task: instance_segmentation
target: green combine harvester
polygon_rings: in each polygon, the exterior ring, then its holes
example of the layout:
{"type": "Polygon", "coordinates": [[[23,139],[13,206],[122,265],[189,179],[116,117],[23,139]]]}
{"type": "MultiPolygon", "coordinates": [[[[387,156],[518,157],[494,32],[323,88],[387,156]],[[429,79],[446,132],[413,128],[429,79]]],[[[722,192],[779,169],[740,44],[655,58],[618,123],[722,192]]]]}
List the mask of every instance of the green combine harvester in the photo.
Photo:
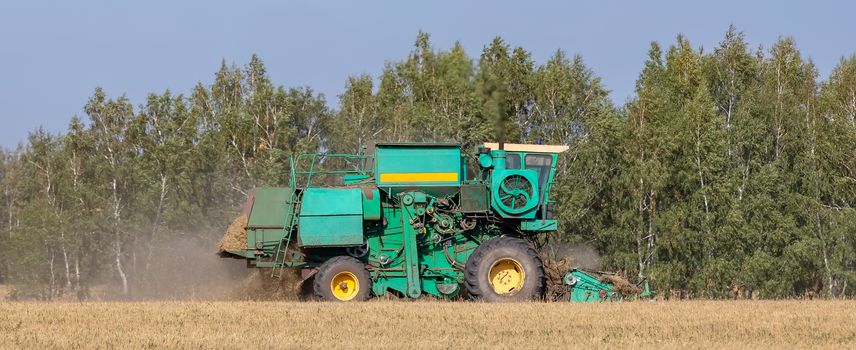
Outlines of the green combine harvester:
{"type": "Polygon", "coordinates": [[[459,144],[381,143],[369,147],[365,155],[337,154],[301,154],[292,159],[289,187],[256,188],[246,206],[246,245],[240,249],[225,249],[224,255],[246,259],[249,267],[270,268],[275,278],[286,268],[301,269],[306,280],[311,279],[315,297],[332,301],[360,301],[390,293],[409,298],[417,298],[425,294],[441,298],[453,298],[463,293],[473,299],[487,301],[522,301],[542,298],[545,288],[544,267],[535,246],[539,234],[557,230],[557,221],[552,218],[553,203],[550,194],[559,154],[568,150],[567,146],[486,143],[476,149],[477,164],[469,164],[459,144]]]}

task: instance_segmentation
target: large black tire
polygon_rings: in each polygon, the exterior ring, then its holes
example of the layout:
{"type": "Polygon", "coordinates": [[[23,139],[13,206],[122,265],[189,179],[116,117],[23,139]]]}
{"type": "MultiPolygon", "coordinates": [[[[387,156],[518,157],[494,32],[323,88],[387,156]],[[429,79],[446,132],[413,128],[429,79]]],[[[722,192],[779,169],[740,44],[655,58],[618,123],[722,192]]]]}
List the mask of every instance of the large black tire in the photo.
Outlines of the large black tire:
{"type": "Polygon", "coordinates": [[[465,285],[470,298],[474,300],[488,302],[529,301],[543,298],[545,279],[542,261],[534,249],[523,240],[511,237],[497,237],[482,243],[471,255],[467,261],[465,269],[465,285]]]}
{"type": "Polygon", "coordinates": [[[346,256],[338,256],[328,260],[321,265],[314,277],[313,288],[316,297],[326,301],[364,301],[370,299],[372,282],[369,273],[366,269],[364,263],[352,257],[346,256]]]}

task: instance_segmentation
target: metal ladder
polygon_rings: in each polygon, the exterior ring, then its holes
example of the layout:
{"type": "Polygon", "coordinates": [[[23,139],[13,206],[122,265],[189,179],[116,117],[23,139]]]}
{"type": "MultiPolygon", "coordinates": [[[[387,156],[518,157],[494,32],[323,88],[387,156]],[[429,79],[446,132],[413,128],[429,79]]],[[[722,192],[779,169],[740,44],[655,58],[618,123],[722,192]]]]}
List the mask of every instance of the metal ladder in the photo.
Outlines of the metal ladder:
{"type": "Polygon", "coordinates": [[[357,158],[364,161],[368,158],[364,156],[355,156],[340,154],[328,154],[324,155],[316,154],[302,154],[290,159],[290,172],[289,187],[291,191],[290,201],[291,209],[289,222],[285,223],[284,228],[287,230],[283,238],[278,244],[274,260],[271,276],[278,279],[282,274],[282,270],[287,267],[288,261],[288,250],[295,226],[297,225],[300,205],[302,201],[299,195],[297,195],[297,175],[306,176],[306,182],[301,189],[307,189],[312,187],[311,182],[313,174],[361,174],[366,172],[363,170],[346,170],[334,171],[315,170],[316,165],[320,166],[319,162],[315,161],[320,157],[334,157],[357,158]],[[311,157],[311,160],[308,171],[298,171],[296,167],[298,162],[303,157],[311,157]]]}
{"type": "Polygon", "coordinates": [[[288,258],[288,250],[294,229],[297,222],[298,211],[300,202],[296,193],[296,173],[294,167],[294,158],[291,159],[289,186],[291,192],[289,202],[291,207],[288,221],[284,227],[287,230],[285,234],[278,244],[274,260],[274,267],[272,268],[271,277],[278,278],[282,275],[282,271],[286,266],[286,261],[288,258]]]}
{"type": "Polygon", "coordinates": [[[296,190],[292,187],[292,193],[290,197],[291,206],[289,222],[285,224],[286,233],[283,238],[278,244],[274,261],[275,263],[272,269],[271,277],[278,278],[282,275],[282,271],[286,266],[286,261],[288,258],[288,250],[294,229],[297,223],[297,209],[298,211],[300,201],[296,197],[296,190]]]}

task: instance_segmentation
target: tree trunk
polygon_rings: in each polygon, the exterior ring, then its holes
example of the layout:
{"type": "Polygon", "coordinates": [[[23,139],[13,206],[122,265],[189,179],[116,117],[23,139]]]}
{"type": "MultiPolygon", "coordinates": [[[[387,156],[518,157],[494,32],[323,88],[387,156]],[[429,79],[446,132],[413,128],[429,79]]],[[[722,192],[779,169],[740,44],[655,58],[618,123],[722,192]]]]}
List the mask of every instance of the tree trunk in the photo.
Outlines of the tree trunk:
{"type": "Polygon", "coordinates": [[[13,238],[13,232],[12,234],[13,226],[13,205],[12,194],[9,187],[8,183],[7,183],[4,190],[4,196],[6,197],[6,201],[8,220],[8,234],[10,239],[13,238]]]}
{"type": "Polygon", "coordinates": [[[79,292],[81,287],[81,279],[80,266],[80,262],[79,255],[75,257],[75,270],[74,274],[75,278],[75,290],[79,292]]]}
{"type": "Polygon", "coordinates": [[[152,231],[147,245],[147,249],[144,266],[145,279],[148,280],[149,276],[149,272],[153,250],[152,244],[157,238],[157,234],[159,229],[162,213],[167,191],[167,176],[163,171],[160,176],[161,180],[159,199],[156,209],[156,211],[152,231]]]}
{"type": "Polygon", "coordinates": [[[828,294],[830,298],[834,298],[834,294],[833,290],[834,284],[834,278],[829,265],[828,257],[827,244],[823,230],[820,215],[819,208],[815,213],[817,228],[818,239],[820,240],[821,246],[821,250],[825,273],[828,281],[828,294]]]}
{"type": "Polygon", "coordinates": [[[72,282],[71,277],[70,264],[64,240],[64,233],[62,233],[61,236],[63,240],[61,244],[61,249],[62,251],[65,270],[65,274],[66,284],[65,289],[69,292],[72,288],[72,282]]]}
{"type": "Polygon", "coordinates": [[[705,183],[701,161],[701,132],[699,127],[696,131],[696,162],[700,184],[700,188],[702,193],[704,205],[704,210],[706,215],[710,214],[709,213],[709,203],[707,195],[705,189],[706,184],[705,183]]]}
{"type": "Polygon", "coordinates": [[[55,259],[55,255],[52,250],[49,246],[47,241],[45,241],[46,251],[50,258],[48,259],[50,277],[49,282],[47,298],[48,300],[52,300],[55,294],[56,287],[55,278],[55,269],[54,265],[55,259]]]}
{"type": "Polygon", "coordinates": [[[124,270],[122,262],[122,246],[120,229],[121,231],[121,206],[118,197],[118,190],[117,179],[114,178],[112,182],[112,187],[114,207],[113,213],[114,225],[115,249],[115,260],[117,271],[120,277],[122,285],[122,294],[127,296],[129,291],[128,284],[128,278],[126,273],[124,270]]]}
{"type": "Polygon", "coordinates": [[[127,296],[129,291],[128,284],[128,279],[126,274],[124,270],[121,258],[122,254],[120,235],[117,228],[115,235],[115,248],[116,252],[115,259],[116,267],[121,279],[122,287],[122,294],[127,296]]]}

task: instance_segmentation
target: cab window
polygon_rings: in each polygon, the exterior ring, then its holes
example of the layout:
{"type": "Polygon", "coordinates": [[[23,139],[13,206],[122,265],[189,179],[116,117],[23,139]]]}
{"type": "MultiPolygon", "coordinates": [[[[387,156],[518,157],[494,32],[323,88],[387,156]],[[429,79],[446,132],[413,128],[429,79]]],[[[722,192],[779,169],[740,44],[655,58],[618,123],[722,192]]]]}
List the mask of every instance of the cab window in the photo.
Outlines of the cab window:
{"type": "Polygon", "coordinates": [[[539,190],[545,188],[546,183],[549,177],[552,159],[552,156],[548,155],[538,154],[530,154],[525,156],[525,169],[535,170],[538,174],[539,190]]]}
{"type": "Polygon", "coordinates": [[[520,154],[507,153],[506,158],[506,169],[518,170],[521,169],[520,154]]]}

